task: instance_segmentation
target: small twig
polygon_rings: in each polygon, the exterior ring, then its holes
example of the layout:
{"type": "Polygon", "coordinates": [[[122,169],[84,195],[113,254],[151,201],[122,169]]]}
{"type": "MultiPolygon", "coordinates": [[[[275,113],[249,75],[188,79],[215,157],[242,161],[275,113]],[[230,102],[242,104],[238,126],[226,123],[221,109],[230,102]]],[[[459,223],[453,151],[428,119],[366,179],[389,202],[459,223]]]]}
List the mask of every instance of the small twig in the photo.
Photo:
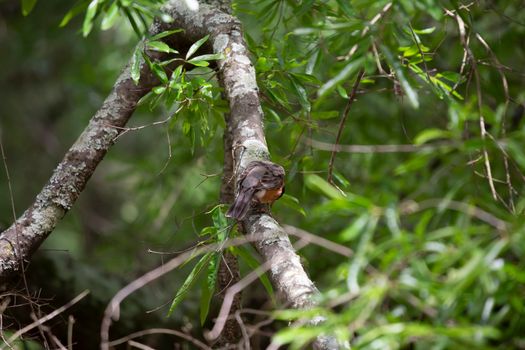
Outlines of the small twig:
{"type": "Polygon", "coordinates": [[[333,170],[336,152],[335,147],[339,144],[343,129],[350,110],[350,108],[354,100],[358,88],[361,80],[365,72],[363,68],[358,73],[351,92],[344,110],[342,118],[341,118],[337,134],[334,148],[332,151],[329,163],[328,170],[328,182],[334,186],[334,183],[332,177],[333,170]]]}
{"type": "MultiPolygon", "coordinates": [[[[501,64],[495,54],[486,42],[479,33],[476,33],[476,37],[486,49],[489,54],[490,54],[492,59],[497,66],[496,67],[500,75],[502,83],[505,99],[501,129],[501,133],[502,137],[506,137],[506,116],[510,99],[510,95],[509,91],[508,82],[502,68],[501,69],[501,64]]],[[[508,191],[510,211],[515,214],[515,207],[513,197],[513,187],[512,185],[509,167],[508,157],[504,151],[503,155],[504,165],[506,176],[506,182],[508,191]]]]}
{"type": "Polygon", "coordinates": [[[346,247],[319,236],[315,235],[297,227],[289,225],[283,225],[283,227],[287,232],[288,234],[299,237],[304,240],[308,243],[312,243],[327,249],[341,255],[346,257],[350,257],[354,254],[352,249],[346,247]]]}
{"type": "Polygon", "coordinates": [[[50,330],[49,327],[45,327],[44,329],[48,335],[48,336],[60,350],[68,350],[60,341],[50,330]]]}
{"type": "Polygon", "coordinates": [[[174,117],[184,108],[184,103],[187,101],[185,100],[181,102],[181,106],[172,114],[170,115],[166,118],[162,120],[156,121],[149,124],[142,125],[134,127],[122,127],[109,124],[104,124],[107,126],[118,130],[121,131],[113,140],[113,142],[116,142],[116,140],[125,134],[132,131],[138,131],[147,128],[155,126],[162,125],[167,123],[174,117]]]}
{"type": "Polygon", "coordinates": [[[101,350],[109,350],[109,329],[113,320],[118,320],[120,315],[120,305],[124,299],[137,290],[157,279],[181,265],[191,256],[197,256],[209,252],[217,251],[220,248],[225,249],[232,246],[241,245],[256,239],[250,237],[245,236],[236,238],[224,242],[207,245],[194,250],[188,251],[177,256],[166,263],[146,273],[133,281],[124,287],[115,294],[108,305],[105,310],[100,332],[101,338],[101,350]]]}
{"type": "Polygon", "coordinates": [[[250,337],[248,333],[245,325],[242,319],[241,313],[238,309],[235,313],[235,318],[238,323],[242,333],[243,337],[244,346],[244,350],[249,350],[251,349],[250,342],[250,337]]]}
{"type": "MultiPolygon", "coordinates": [[[[445,9],[446,14],[455,18],[457,22],[461,41],[465,51],[471,64],[474,75],[474,78],[476,86],[477,102],[479,118],[479,122],[482,141],[486,141],[487,133],[485,126],[485,121],[482,112],[482,96],[479,73],[475,57],[468,44],[465,24],[461,17],[456,13],[445,9]]],[[[487,150],[484,144],[483,149],[484,163],[487,174],[489,186],[494,200],[498,201],[498,198],[492,176],[492,172],[489,158],[487,150]]]]}
{"type": "Polygon", "coordinates": [[[68,350],[73,350],[73,328],[75,321],[74,317],[71,315],[69,315],[68,320],[68,350]]]}
{"type": "Polygon", "coordinates": [[[220,335],[225,325],[233,303],[235,295],[241,291],[258,278],[264,273],[270,269],[272,265],[272,261],[270,260],[262,264],[228,289],[226,293],[218,315],[213,328],[205,335],[207,339],[212,340],[217,339],[220,335]]]}
{"type": "MultiPolygon", "coordinates": [[[[364,29],[361,32],[361,38],[365,37],[368,32],[369,32],[371,27],[377,23],[386,13],[391,7],[393,2],[389,2],[384,6],[380,12],[376,14],[370,22],[370,23],[366,25],[364,29]]],[[[345,56],[341,57],[337,57],[338,60],[346,60],[350,59],[352,55],[356,52],[358,48],[358,44],[356,43],[345,56]]]]}
{"type": "Polygon", "coordinates": [[[143,350],[155,350],[155,349],[144,344],[131,340],[128,343],[129,346],[137,348],[143,350]]]}
{"type": "Polygon", "coordinates": [[[323,151],[357,153],[408,153],[426,151],[434,151],[446,147],[456,147],[460,146],[460,143],[452,141],[435,142],[431,144],[419,145],[412,144],[386,145],[344,145],[328,143],[311,139],[306,140],[306,142],[313,147],[323,151]]]}
{"type": "Polygon", "coordinates": [[[404,214],[410,214],[430,208],[440,207],[447,208],[465,213],[465,214],[470,215],[492,226],[501,232],[505,232],[507,228],[507,223],[504,221],[496,217],[492,214],[482,209],[470,204],[458,201],[443,199],[429,199],[420,202],[416,202],[412,200],[408,200],[401,203],[400,208],[400,212],[404,214]]]}
{"type": "MultiPolygon", "coordinates": [[[[89,290],[85,290],[72,300],[66,304],[56,310],[21,329],[16,332],[8,339],[8,343],[11,343],[17,339],[22,335],[26,333],[34,328],[39,327],[46,322],[52,319],[66,310],[78,302],[82,299],[89,294],[89,290]]],[[[3,345],[0,349],[4,349],[3,345]]]]}
{"type": "Polygon", "coordinates": [[[171,329],[157,328],[151,328],[153,329],[148,329],[140,331],[130,334],[126,336],[110,342],[108,345],[112,347],[128,342],[133,339],[147,335],[158,334],[164,334],[173,335],[184,339],[188,341],[202,349],[211,350],[211,348],[207,345],[185,333],[175,330],[171,329]]]}
{"type": "Polygon", "coordinates": [[[159,177],[165,170],[168,166],[172,158],[172,148],[170,136],[169,128],[166,128],[166,133],[168,148],[168,157],[163,167],[158,174],[159,177]]]}
{"type": "Polygon", "coordinates": [[[13,350],[13,348],[10,343],[6,340],[5,335],[3,331],[5,329],[3,323],[3,314],[6,309],[11,301],[11,298],[12,297],[8,296],[4,298],[0,304],[0,337],[4,343],[5,344],[9,347],[9,349],[13,350]]]}

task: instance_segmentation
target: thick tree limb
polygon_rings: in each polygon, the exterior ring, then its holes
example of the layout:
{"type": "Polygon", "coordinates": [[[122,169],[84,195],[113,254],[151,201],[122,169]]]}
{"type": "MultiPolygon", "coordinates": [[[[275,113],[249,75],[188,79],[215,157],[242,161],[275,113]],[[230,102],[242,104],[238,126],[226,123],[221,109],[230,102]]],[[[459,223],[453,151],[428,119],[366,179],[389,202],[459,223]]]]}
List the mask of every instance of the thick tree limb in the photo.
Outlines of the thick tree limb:
{"type": "MultiPolygon", "coordinates": [[[[240,174],[247,164],[254,160],[268,160],[269,156],[263,129],[263,114],[259,99],[255,71],[251,63],[245,43],[243,39],[239,21],[235,18],[203,4],[198,12],[191,12],[178,1],[173,0],[169,5],[174,11],[170,13],[175,19],[176,25],[184,28],[189,40],[196,40],[209,34],[214,53],[224,54],[225,58],[219,61],[220,78],[230,105],[230,115],[227,121],[227,128],[225,132],[230,140],[235,158],[235,173],[240,174]]],[[[303,269],[287,235],[280,225],[269,215],[254,214],[248,216],[243,225],[247,234],[256,240],[255,246],[265,261],[271,261],[270,279],[284,303],[295,308],[307,308],[314,305],[313,297],[318,291],[303,269]]],[[[318,349],[338,349],[336,340],[329,337],[319,337],[313,346],[318,349]]],[[[315,323],[323,320],[319,319],[311,321],[315,323]]]]}

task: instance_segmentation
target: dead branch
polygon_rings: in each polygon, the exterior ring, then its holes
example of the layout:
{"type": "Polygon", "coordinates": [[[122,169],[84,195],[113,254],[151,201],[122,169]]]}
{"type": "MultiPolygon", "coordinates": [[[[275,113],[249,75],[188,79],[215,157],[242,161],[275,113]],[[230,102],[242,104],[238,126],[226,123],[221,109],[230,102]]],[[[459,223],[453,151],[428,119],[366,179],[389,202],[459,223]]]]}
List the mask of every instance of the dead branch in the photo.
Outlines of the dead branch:
{"type": "MultiPolygon", "coordinates": [[[[36,320],[32,323],[24,327],[16,332],[8,339],[6,343],[8,344],[12,343],[22,335],[52,319],[60,314],[81,300],[89,294],[89,290],[85,290],[72,300],[66,304],[47,315],[46,316],[36,320]]],[[[4,345],[0,346],[0,349],[4,349],[4,345]]]]}

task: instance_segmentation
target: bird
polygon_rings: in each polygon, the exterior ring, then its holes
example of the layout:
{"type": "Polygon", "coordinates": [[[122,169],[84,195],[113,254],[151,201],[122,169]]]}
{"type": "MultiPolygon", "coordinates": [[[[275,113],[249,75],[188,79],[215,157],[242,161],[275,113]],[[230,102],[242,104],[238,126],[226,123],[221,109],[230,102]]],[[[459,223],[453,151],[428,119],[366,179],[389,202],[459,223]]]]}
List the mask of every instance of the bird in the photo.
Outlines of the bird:
{"type": "Polygon", "coordinates": [[[268,161],[252,161],[246,167],[240,176],[237,183],[237,196],[225,216],[239,220],[243,220],[250,208],[253,202],[265,204],[271,204],[281,197],[284,193],[284,183],[285,171],[283,167],[275,163],[268,161]]]}

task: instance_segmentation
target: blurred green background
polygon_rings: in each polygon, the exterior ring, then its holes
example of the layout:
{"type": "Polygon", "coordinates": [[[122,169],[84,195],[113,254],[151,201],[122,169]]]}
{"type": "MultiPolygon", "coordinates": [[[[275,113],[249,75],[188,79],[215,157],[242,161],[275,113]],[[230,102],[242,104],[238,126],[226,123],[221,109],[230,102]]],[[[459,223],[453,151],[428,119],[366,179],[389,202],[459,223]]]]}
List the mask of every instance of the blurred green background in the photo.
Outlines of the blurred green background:
{"type": "MultiPolygon", "coordinates": [[[[286,196],[274,205],[273,215],[282,223],[293,225],[353,249],[354,255],[349,259],[312,244],[300,251],[307,270],[323,294],[321,310],[327,317],[326,327],[297,329],[284,327],[274,340],[300,346],[322,331],[332,331],[358,349],[525,349],[525,273],[524,178],[525,163],[524,138],[525,14],[522,1],[396,1],[388,8],[389,1],[238,1],[234,2],[234,11],[242,20],[258,76],[268,144],[273,159],[287,168],[286,196]],[[339,143],[346,145],[426,145],[411,152],[377,153],[337,153],[334,168],[334,187],[326,181],[331,153],[311,146],[311,139],[334,144],[341,117],[359,69],[365,70],[339,143]],[[476,65],[465,58],[458,22],[444,10],[460,15],[476,65]],[[484,148],[489,156],[497,199],[492,197],[483,156],[484,148]],[[481,112],[489,135],[483,141],[478,120],[481,112]],[[357,49],[349,60],[344,58],[355,44],[357,49]],[[489,45],[488,51],[476,33],[489,45]]],[[[122,285],[196,243],[203,228],[213,224],[207,212],[217,204],[222,166],[222,124],[210,119],[210,130],[192,154],[192,140],[181,132],[183,122],[198,123],[189,112],[162,126],[149,127],[123,135],[109,152],[75,206],[40,249],[28,270],[30,286],[50,300],[47,311],[67,301],[87,287],[94,292],[90,299],[99,311],[122,285]]],[[[101,104],[139,39],[123,15],[109,31],[94,29],[86,39],[81,35],[82,14],[64,28],[57,26],[72,5],[57,0],[39,1],[28,17],[22,17],[18,1],[0,0],[0,92],[0,124],[17,216],[31,203],[61,158],[101,104]]],[[[198,284],[169,320],[165,317],[168,305],[192,266],[187,266],[146,288],[125,304],[126,310],[114,336],[150,325],[184,327],[200,336],[198,317],[198,284]],[[145,319],[146,311],[165,305],[145,319]]],[[[169,116],[165,109],[143,106],[134,115],[129,126],[146,125],[169,116]]],[[[0,183],[0,230],[12,223],[9,191],[4,174],[0,183]]],[[[268,298],[259,283],[244,294],[244,306],[257,308],[268,298]]],[[[84,327],[87,334],[98,334],[100,315],[78,316],[93,328],[84,327]]],[[[284,321],[302,316],[301,312],[279,315],[284,321]]],[[[155,347],[167,346],[167,340],[158,339],[155,347]]],[[[101,18],[108,7],[101,7],[101,18]]]]}

